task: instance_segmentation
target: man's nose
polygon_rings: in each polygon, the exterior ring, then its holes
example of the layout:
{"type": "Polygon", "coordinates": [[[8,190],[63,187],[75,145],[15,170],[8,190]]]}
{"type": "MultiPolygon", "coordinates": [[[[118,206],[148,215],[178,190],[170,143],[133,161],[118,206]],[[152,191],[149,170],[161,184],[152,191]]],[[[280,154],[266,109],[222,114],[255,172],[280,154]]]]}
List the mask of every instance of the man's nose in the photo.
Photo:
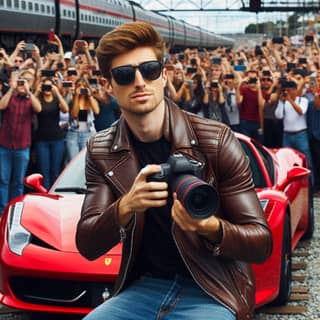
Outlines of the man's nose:
{"type": "Polygon", "coordinates": [[[145,86],[145,81],[139,69],[137,67],[135,74],[134,85],[138,87],[145,86]]]}

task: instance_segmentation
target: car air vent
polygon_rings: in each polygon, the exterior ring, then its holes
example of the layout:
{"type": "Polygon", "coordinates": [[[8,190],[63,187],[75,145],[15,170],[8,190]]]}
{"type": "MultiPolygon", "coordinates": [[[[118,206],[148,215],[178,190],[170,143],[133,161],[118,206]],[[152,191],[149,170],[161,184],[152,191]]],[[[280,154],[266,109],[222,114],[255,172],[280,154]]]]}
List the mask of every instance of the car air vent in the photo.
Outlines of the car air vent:
{"type": "Polygon", "coordinates": [[[32,234],[31,244],[41,247],[46,248],[52,250],[56,250],[57,252],[57,249],[45,242],[39,238],[33,235],[32,234]]]}

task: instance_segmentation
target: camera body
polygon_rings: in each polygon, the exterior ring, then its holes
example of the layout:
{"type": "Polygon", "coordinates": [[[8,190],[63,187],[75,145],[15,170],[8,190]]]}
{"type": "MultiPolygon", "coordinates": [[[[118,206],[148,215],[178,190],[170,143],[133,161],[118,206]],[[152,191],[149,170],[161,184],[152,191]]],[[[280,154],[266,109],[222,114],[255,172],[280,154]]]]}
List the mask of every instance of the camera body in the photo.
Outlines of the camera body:
{"type": "Polygon", "coordinates": [[[190,216],[197,219],[204,219],[214,214],[217,210],[219,206],[219,196],[217,191],[212,185],[208,184],[200,178],[202,173],[202,164],[197,161],[188,158],[180,154],[172,154],[165,163],[160,164],[161,168],[161,172],[150,175],[147,179],[148,181],[167,182],[171,192],[176,192],[177,196],[190,216]]]}

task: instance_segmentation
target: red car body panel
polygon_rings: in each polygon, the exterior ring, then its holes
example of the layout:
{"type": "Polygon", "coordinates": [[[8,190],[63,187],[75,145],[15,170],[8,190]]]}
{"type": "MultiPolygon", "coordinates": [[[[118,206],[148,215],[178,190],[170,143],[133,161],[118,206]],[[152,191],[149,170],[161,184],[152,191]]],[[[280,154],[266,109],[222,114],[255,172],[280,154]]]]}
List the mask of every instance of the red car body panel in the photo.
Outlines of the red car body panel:
{"type": "MultiPolygon", "coordinates": [[[[88,261],[79,254],[75,244],[75,238],[76,226],[79,219],[83,196],[78,194],[65,192],[52,192],[61,181],[59,177],[55,184],[48,193],[27,194],[16,199],[8,205],[1,222],[0,253],[0,303],[13,308],[33,311],[84,314],[90,311],[91,307],[70,304],[46,303],[45,299],[34,302],[19,296],[20,284],[15,287],[12,279],[30,279],[36,283],[41,279],[58,281],[109,284],[114,282],[118,273],[121,259],[121,245],[119,244],[108,253],[94,261],[88,261]],[[22,255],[18,255],[10,250],[8,243],[9,208],[17,202],[23,203],[23,212],[21,216],[21,225],[32,234],[32,240],[23,250],[22,255]]],[[[293,166],[300,167],[306,167],[306,160],[300,153],[292,149],[284,148],[271,150],[267,149],[245,136],[237,134],[238,139],[247,147],[256,164],[257,173],[263,182],[264,186],[255,188],[263,207],[272,233],[274,243],[272,255],[267,261],[262,264],[253,266],[256,282],[256,305],[260,306],[272,301],[277,297],[279,290],[283,232],[285,216],[289,213],[292,233],[292,251],[308,227],[308,197],[309,188],[307,175],[291,181],[283,190],[279,190],[286,178],[288,172],[293,166]],[[272,159],[273,179],[266,168],[266,164],[256,148],[261,148],[267,158],[272,159]]],[[[60,177],[67,174],[72,162],[64,171],[60,177]]],[[[31,294],[26,290],[26,295],[31,294]]]]}

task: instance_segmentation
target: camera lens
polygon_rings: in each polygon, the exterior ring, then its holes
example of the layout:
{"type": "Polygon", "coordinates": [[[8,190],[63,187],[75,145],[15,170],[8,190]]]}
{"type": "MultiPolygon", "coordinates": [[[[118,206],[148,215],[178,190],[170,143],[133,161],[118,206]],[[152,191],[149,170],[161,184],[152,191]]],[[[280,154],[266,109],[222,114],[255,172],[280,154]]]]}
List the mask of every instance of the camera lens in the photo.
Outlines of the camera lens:
{"type": "Polygon", "coordinates": [[[207,218],[215,213],[218,208],[219,204],[219,198],[218,194],[216,190],[213,186],[206,183],[194,175],[185,174],[183,175],[176,175],[173,180],[173,189],[177,194],[178,199],[179,199],[187,211],[193,218],[202,219],[207,218]]]}

